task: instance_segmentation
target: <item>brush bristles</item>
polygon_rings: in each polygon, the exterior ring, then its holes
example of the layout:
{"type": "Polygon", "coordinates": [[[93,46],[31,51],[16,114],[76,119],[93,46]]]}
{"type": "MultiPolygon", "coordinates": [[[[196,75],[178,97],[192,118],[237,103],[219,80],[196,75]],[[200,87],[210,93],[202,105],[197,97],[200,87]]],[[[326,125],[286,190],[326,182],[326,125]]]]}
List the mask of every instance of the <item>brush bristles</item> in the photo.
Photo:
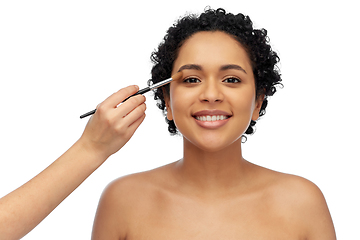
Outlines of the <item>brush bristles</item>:
{"type": "Polygon", "coordinates": [[[181,79],[183,74],[182,72],[178,72],[171,77],[173,80],[173,81],[177,81],[181,79]]]}

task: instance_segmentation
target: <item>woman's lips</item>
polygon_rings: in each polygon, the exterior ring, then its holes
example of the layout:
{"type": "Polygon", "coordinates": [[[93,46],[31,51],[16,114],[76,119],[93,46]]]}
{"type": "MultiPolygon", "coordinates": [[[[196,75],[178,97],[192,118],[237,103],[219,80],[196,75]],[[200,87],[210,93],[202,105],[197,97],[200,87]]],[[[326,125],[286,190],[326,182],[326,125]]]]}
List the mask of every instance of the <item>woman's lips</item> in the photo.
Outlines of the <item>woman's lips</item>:
{"type": "Polygon", "coordinates": [[[228,122],[230,118],[224,119],[225,120],[208,121],[202,121],[198,120],[195,118],[196,123],[200,126],[204,128],[212,129],[216,129],[223,126],[224,125],[228,122]]]}
{"type": "Polygon", "coordinates": [[[212,115],[210,116],[215,115],[222,115],[231,116],[232,114],[227,112],[227,111],[220,110],[216,109],[211,109],[207,110],[202,110],[198,111],[191,115],[194,116],[201,116],[212,115]]]}
{"type": "Polygon", "coordinates": [[[202,110],[197,112],[192,115],[198,125],[205,128],[214,129],[218,128],[224,125],[228,122],[232,115],[229,113],[225,111],[219,110],[202,110]]]}

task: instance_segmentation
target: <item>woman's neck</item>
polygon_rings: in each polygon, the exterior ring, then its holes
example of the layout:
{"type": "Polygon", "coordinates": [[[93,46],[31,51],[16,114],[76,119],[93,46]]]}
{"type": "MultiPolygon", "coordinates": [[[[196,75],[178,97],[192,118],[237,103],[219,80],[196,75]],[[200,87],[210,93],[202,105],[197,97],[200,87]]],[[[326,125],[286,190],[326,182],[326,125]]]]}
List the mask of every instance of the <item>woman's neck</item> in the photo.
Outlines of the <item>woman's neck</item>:
{"type": "Polygon", "coordinates": [[[208,151],[200,149],[184,138],[184,155],[183,159],[179,160],[176,165],[176,172],[178,173],[182,183],[201,194],[201,193],[208,194],[222,194],[239,188],[245,181],[247,170],[248,162],[243,159],[241,149],[241,139],[239,139],[224,149],[217,151],[208,151]]]}

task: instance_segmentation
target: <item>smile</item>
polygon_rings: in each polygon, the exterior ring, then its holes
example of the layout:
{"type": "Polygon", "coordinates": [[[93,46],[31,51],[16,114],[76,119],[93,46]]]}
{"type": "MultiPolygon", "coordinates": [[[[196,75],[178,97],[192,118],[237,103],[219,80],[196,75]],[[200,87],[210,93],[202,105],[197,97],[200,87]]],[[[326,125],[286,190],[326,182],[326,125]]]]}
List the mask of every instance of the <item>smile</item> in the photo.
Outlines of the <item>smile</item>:
{"type": "Polygon", "coordinates": [[[232,116],[230,112],[222,110],[214,109],[205,109],[207,110],[202,110],[195,112],[192,116],[195,120],[195,121],[200,127],[210,129],[216,129],[221,127],[225,125],[229,121],[232,116]]]}
{"type": "Polygon", "coordinates": [[[207,122],[215,121],[224,120],[229,118],[228,116],[224,115],[214,115],[212,116],[208,115],[206,116],[196,116],[196,119],[200,121],[209,121],[207,122]]]}

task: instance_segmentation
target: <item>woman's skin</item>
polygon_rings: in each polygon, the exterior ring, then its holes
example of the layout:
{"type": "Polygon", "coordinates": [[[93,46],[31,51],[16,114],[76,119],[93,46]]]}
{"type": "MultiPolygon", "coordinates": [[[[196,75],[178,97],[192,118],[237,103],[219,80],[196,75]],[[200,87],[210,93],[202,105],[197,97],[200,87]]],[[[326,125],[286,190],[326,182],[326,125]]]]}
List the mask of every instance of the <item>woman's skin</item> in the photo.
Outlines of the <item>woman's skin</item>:
{"type": "Polygon", "coordinates": [[[269,170],[248,162],[242,157],[241,138],[251,121],[258,118],[263,96],[256,97],[255,83],[251,64],[245,49],[234,39],[224,32],[197,32],[183,43],[173,67],[173,74],[181,70],[183,74],[183,81],[172,82],[170,86],[170,95],[166,97],[167,117],[174,120],[183,137],[184,147],[183,159],[156,169],[123,177],[112,182],[105,190],[101,198],[94,223],[92,239],[124,240],[201,239],[241,239],[332,240],[336,239],[332,220],[324,198],[320,190],[311,182],[302,178],[269,170]],[[203,119],[205,115],[224,115],[226,119],[211,122],[203,119]]]}
{"type": "Polygon", "coordinates": [[[128,141],[145,117],[145,97],[141,95],[133,97],[118,107],[122,100],[139,90],[138,86],[130,86],[116,92],[98,106],[96,112],[90,119],[80,139],[66,152],[43,171],[24,185],[0,199],[0,240],[20,239],[34,228],[95,170],[111,155],[119,150],[128,141]]]}

